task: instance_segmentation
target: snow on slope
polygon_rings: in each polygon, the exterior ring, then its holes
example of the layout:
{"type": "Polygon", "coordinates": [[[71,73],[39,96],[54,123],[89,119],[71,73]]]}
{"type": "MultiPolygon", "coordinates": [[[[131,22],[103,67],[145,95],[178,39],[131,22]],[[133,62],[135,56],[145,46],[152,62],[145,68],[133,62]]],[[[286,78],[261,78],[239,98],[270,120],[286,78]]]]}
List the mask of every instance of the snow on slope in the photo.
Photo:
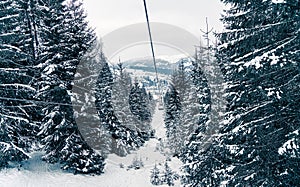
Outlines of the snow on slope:
{"type": "MultiPolygon", "coordinates": [[[[154,187],[150,182],[150,172],[156,163],[159,167],[163,169],[163,165],[166,159],[166,157],[156,150],[156,147],[159,142],[158,138],[165,139],[165,132],[163,120],[163,110],[156,109],[152,123],[152,127],[156,130],[157,139],[151,139],[141,148],[138,151],[134,152],[126,157],[119,157],[115,155],[110,155],[106,161],[105,173],[99,176],[75,175],[61,171],[57,165],[50,165],[40,160],[41,153],[37,153],[31,156],[31,157],[21,170],[15,169],[7,169],[0,171],[0,187],[41,187],[39,186],[48,187],[86,187],[154,187]],[[126,168],[133,162],[131,161],[135,158],[141,159],[145,165],[141,169],[135,170],[126,168]],[[120,167],[121,162],[124,166],[124,168],[120,167]]],[[[179,169],[181,162],[173,157],[170,165],[173,170],[179,173],[179,169]]],[[[176,181],[175,186],[180,186],[179,181],[176,181]]],[[[167,185],[160,185],[163,187],[167,185]]]]}

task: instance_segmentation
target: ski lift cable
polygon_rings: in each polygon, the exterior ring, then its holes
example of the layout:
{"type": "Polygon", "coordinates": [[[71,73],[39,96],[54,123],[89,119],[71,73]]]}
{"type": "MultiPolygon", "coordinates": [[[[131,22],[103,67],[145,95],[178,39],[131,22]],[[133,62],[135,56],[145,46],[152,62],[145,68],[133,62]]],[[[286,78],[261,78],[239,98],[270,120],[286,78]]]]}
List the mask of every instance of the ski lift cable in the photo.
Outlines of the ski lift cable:
{"type": "Polygon", "coordinates": [[[154,47],[152,37],[150,26],[148,12],[146,2],[146,0],[143,0],[145,11],[146,19],[147,23],[148,31],[150,42],[151,49],[152,53],[153,62],[155,70],[156,75],[156,79],[158,87],[159,93],[160,93],[159,83],[158,74],[157,68],[155,55],[154,51],[154,47]]]}

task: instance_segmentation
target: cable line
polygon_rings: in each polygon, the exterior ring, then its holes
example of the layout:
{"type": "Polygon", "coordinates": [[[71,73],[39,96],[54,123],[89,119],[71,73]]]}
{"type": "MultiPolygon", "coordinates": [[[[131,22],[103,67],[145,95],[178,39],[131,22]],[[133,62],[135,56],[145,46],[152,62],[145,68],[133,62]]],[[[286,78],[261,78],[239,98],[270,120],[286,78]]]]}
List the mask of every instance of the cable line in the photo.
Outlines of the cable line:
{"type": "MultiPolygon", "coordinates": [[[[150,42],[152,54],[153,62],[155,70],[156,76],[157,86],[158,84],[159,85],[159,81],[158,76],[157,68],[155,56],[153,43],[151,31],[150,26],[148,12],[146,2],[146,0],[143,0],[144,4],[145,11],[147,23],[148,31],[150,42]]],[[[158,87],[159,92],[160,94],[160,90],[159,86],[158,87]]]]}

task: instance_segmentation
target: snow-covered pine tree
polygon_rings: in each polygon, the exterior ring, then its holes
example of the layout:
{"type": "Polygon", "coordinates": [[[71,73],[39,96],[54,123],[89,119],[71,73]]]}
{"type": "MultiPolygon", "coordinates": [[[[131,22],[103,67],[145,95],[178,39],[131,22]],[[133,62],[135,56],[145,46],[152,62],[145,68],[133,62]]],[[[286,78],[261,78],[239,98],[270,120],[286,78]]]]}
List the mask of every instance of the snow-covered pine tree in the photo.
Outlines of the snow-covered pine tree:
{"type": "MultiPolygon", "coordinates": [[[[201,90],[201,88],[195,84],[193,84],[193,76],[195,76],[195,68],[194,66],[190,74],[189,70],[185,66],[184,61],[181,61],[178,69],[174,71],[171,79],[171,83],[178,94],[179,100],[181,106],[180,111],[177,111],[178,113],[176,129],[173,133],[177,133],[170,136],[174,136],[175,140],[169,139],[169,142],[173,142],[180,147],[173,148],[177,150],[176,155],[180,155],[185,148],[185,143],[188,142],[191,137],[195,132],[195,131],[200,129],[200,125],[206,122],[201,118],[207,117],[207,112],[202,112],[205,106],[203,99],[203,93],[205,89],[201,90]]],[[[171,94],[172,90],[171,88],[171,92],[167,94],[165,104],[166,102],[166,108],[171,106],[168,106],[168,98],[175,93],[171,94]]],[[[165,121],[169,124],[168,120],[165,121]]]]}
{"type": "Polygon", "coordinates": [[[109,145],[109,151],[110,153],[114,153],[121,156],[125,156],[128,153],[126,144],[123,144],[122,140],[119,140],[112,135],[116,132],[113,131],[118,128],[120,125],[120,123],[114,113],[114,111],[112,105],[112,94],[113,76],[108,64],[106,61],[102,61],[102,67],[98,73],[98,78],[96,83],[95,92],[95,102],[98,113],[98,114],[100,121],[99,126],[103,129],[109,134],[109,138],[107,138],[105,142],[101,142],[104,144],[102,146],[108,147],[109,145]]]}
{"type": "Polygon", "coordinates": [[[205,132],[206,129],[205,124],[207,122],[209,113],[211,108],[211,97],[210,88],[208,84],[208,80],[207,80],[203,71],[200,66],[201,60],[196,57],[195,61],[193,61],[193,67],[191,75],[192,82],[193,82],[192,86],[194,90],[195,98],[197,98],[198,108],[197,112],[194,114],[198,113],[199,117],[199,120],[197,125],[198,127],[196,134],[200,132],[200,131],[205,132]]]}
{"type": "Polygon", "coordinates": [[[189,86],[186,90],[187,92],[182,102],[183,104],[183,113],[182,111],[183,124],[186,128],[185,133],[185,139],[189,142],[193,141],[192,139],[200,133],[204,133],[206,130],[208,125],[207,122],[209,118],[210,108],[211,103],[210,96],[210,87],[208,86],[208,82],[201,68],[199,59],[195,58],[195,60],[193,60],[192,67],[190,75],[185,74],[188,80],[185,84],[189,84],[189,86]]]}
{"type": "Polygon", "coordinates": [[[183,142],[181,138],[182,138],[181,120],[181,116],[182,108],[181,100],[179,96],[179,94],[173,85],[170,85],[165,97],[165,119],[164,119],[166,130],[166,136],[168,140],[168,144],[173,155],[177,155],[181,153],[182,146],[183,142]]]}
{"type": "Polygon", "coordinates": [[[116,154],[120,156],[126,156],[130,150],[140,147],[144,142],[140,132],[136,131],[125,126],[120,123],[115,114],[113,108],[111,98],[112,100],[112,93],[113,77],[110,69],[108,64],[105,60],[102,65],[102,69],[100,70],[98,78],[96,83],[95,96],[96,100],[95,102],[100,120],[100,125],[106,128],[110,134],[112,138],[111,152],[116,154]]]}
{"type": "Polygon", "coordinates": [[[185,61],[183,60],[182,59],[179,63],[178,68],[174,70],[173,74],[172,74],[170,82],[171,82],[177,91],[182,101],[187,99],[188,98],[189,90],[191,86],[191,79],[188,72],[187,71],[187,67],[185,67],[185,61]]]}
{"type": "Polygon", "coordinates": [[[65,52],[70,57],[63,64],[68,71],[63,76],[63,80],[71,80],[69,83],[67,88],[69,89],[71,82],[73,81],[77,66],[82,58],[91,47],[95,44],[96,40],[96,36],[93,29],[89,26],[86,20],[86,15],[83,9],[83,5],[82,0],[69,0],[66,8],[66,12],[67,12],[65,20],[65,26],[67,26],[66,33],[63,37],[63,42],[68,42],[68,47],[65,52]]]}
{"type": "Polygon", "coordinates": [[[220,34],[220,55],[225,56],[221,61],[229,87],[228,92],[228,99],[229,121],[224,129],[224,148],[231,149],[226,155],[229,159],[229,166],[236,166],[230,174],[228,184],[233,185],[241,183],[255,185],[269,185],[296,186],[299,180],[300,172],[295,168],[300,165],[299,154],[289,155],[285,145],[289,144],[294,153],[299,153],[299,132],[299,117],[295,115],[300,108],[299,102],[300,96],[298,91],[300,84],[299,53],[300,39],[299,34],[300,24],[299,15],[300,17],[299,1],[288,0],[282,3],[276,3],[270,1],[256,1],[246,6],[243,2],[225,1],[233,5],[223,20],[228,26],[228,32],[220,34]]]}
{"type": "MultiPolygon", "coordinates": [[[[151,113],[150,108],[149,97],[144,86],[143,85],[138,83],[139,82],[135,82],[132,87],[130,93],[129,98],[129,102],[131,113],[138,117],[139,120],[143,122],[150,122],[151,120],[151,113]]],[[[145,126],[145,127],[141,127],[141,131],[147,131],[150,128],[145,126]]]]}
{"type": "Polygon", "coordinates": [[[299,62],[300,25],[299,18],[299,1],[288,0],[280,3],[270,0],[240,1],[231,0],[222,1],[231,5],[230,9],[226,11],[223,21],[226,25],[227,31],[219,35],[220,42],[218,58],[228,86],[227,91],[227,118],[220,135],[210,147],[199,155],[200,159],[194,164],[195,168],[190,173],[194,175],[188,183],[191,186],[220,186],[221,184],[229,186],[297,186],[299,182],[299,151],[300,147],[299,142],[299,90],[300,81],[299,62]],[[206,173],[199,172],[206,169],[206,173]]]}
{"type": "MultiPolygon", "coordinates": [[[[73,81],[77,66],[81,58],[92,45],[95,41],[96,37],[94,32],[88,26],[85,20],[86,16],[83,11],[81,1],[77,0],[68,1],[64,0],[57,1],[48,1],[44,5],[48,11],[44,10],[42,15],[44,18],[40,33],[42,42],[41,46],[42,52],[40,57],[42,62],[39,66],[40,68],[42,80],[49,78],[56,79],[56,82],[52,81],[52,82],[64,87],[68,90],[71,90],[71,82],[73,81]]],[[[45,82],[51,82],[50,80],[45,80],[45,82]]]]}
{"type": "Polygon", "coordinates": [[[112,102],[115,113],[120,123],[129,128],[133,130],[137,130],[137,127],[140,126],[141,121],[135,116],[131,113],[130,109],[129,100],[130,91],[132,86],[132,81],[130,75],[126,72],[125,68],[122,63],[118,63],[117,66],[115,74],[114,81],[112,88],[112,102]]]}
{"type": "Polygon", "coordinates": [[[52,92],[48,93],[50,98],[51,102],[56,104],[52,104],[44,110],[45,114],[45,118],[43,118],[43,125],[38,135],[42,138],[43,148],[46,152],[46,154],[43,159],[51,163],[58,163],[62,164],[62,169],[69,170],[75,173],[83,173],[102,174],[104,166],[104,161],[102,157],[94,152],[91,148],[83,139],[76,125],[73,115],[73,110],[71,106],[70,98],[67,94],[66,90],[59,87],[52,88],[52,92]],[[65,96],[63,100],[61,96],[65,96]]]}
{"type": "Polygon", "coordinates": [[[162,181],[159,169],[158,168],[156,163],[154,167],[151,171],[150,181],[152,185],[157,185],[155,186],[160,185],[162,184],[162,181]]]}
{"type": "Polygon", "coordinates": [[[182,177],[183,184],[190,184],[194,185],[198,183],[197,181],[199,176],[206,176],[202,178],[208,181],[202,181],[201,185],[199,184],[197,185],[209,186],[211,183],[211,176],[208,174],[212,171],[202,163],[205,163],[215,164],[215,160],[207,156],[206,157],[202,155],[203,137],[207,132],[207,130],[211,124],[209,120],[209,116],[211,111],[211,97],[210,88],[208,84],[208,81],[203,71],[200,66],[201,63],[205,63],[206,59],[202,56],[202,52],[196,51],[195,60],[192,67],[191,78],[192,83],[191,90],[192,97],[190,103],[190,109],[194,118],[194,125],[192,125],[192,131],[189,137],[188,142],[183,152],[180,156],[180,158],[184,164],[183,168],[184,174],[182,177]]]}
{"type": "Polygon", "coordinates": [[[144,86],[136,81],[133,85],[130,92],[129,97],[129,105],[131,113],[139,120],[137,126],[136,125],[137,131],[139,131],[140,132],[145,140],[148,140],[150,136],[151,132],[151,125],[150,123],[152,118],[151,107],[151,103],[150,103],[148,94],[144,86]]]}
{"type": "Polygon", "coordinates": [[[181,138],[183,144],[182,148],[185,149],[185,147],[186,143],[190,141],[191,137],[197,132],[205,126],[205,124],[199,125],[202,123],[198,123],[206,116],[205,113],[201,113],[200,111],[203,105],[200,104],[197,95],[196,88],[192,85],[190,86],[189,92],[186,96],[182,102],[181,122],[180,127],[181,125],[181,133],[182,131],[181,138]]]}
{"type": "Polygon", "coordinates": [[[20,162],[29,158],[29,157],[28,153],[24,152],[25,148],[24,150],[21,146],[17,145],[16,146],[14,142],[12,142],[11,137],[8,133],[7,126],[2,122],[6,120],[2,118],[1,117],[0,126],[0,169],[5,168],[3,167],[8,167],[12,166],[11,163],[15,165],[16,163],[20,163],[20,162]]]}
{"type": "Polygon", "coordinates": [[[20,161],[29,157],[27,153],[32,150],[32,145],[35,140],[35,134],[37,131],[34,121],[36,118],[36,114],[35,105],[32,101],[32,97],[36,94],[36,90],[32,85],[33,80],[31,68],[34,64],[34,48],[32,47],[34,39],[29,31],[32,29],[31,21],[27,14],[28,6],[23,6],[22,1],[16,1],[6,0],[0,2],[0,62],[0,103],[1,107],[0,112],[0,120],[1,132],[3,139],[1,137],[1,148],[0,153],[3,157],[2,166],[7,165],[9,161],[20,161]]]}
{"type": "Polygon", "coordinates": [[[207,132],[207,130],[211,124],[211,121],[209,121],[209,117],[211,110],[211,97],[210,88],[208,84],[208,81],[202,69],[201,68],[201,64],[205,64],[207,60],[204,56],[202,51],[196,51],[195,58],[192,65],[191,78],[192,83],[191,86],[191,93],[192,95],[189,102],[190,114],[191,117],[186,119],[193,119],[192,124],[190,127],[190,132],[186,147],[184,149],[180,157],[184,164],[183,169],[185,173],[183,177],[183,182],[188,183],[187,181],[197,179],[197,175],[203,175],[202,172],[206,172],[206,169],[202,169],[199,165],[198,161],[203,159],[199,153],[200,153],[202,145],[203,137],[207,132]],[[197,167],[194,166],[193,163],[197,163],[197,167]]]}
{"type": "Polygon", "coordinates": [[[106,60],[102,48],[102,42],[97,41],[86,53],[81,60],[81,63],[77,66],[77,70],[75,75],[74,84],[72,91],[72,100],[75,117],[77,123],[80,131],[85,140],[91,147],[99,152],[101,156],[106,157],[110,153],[111,147],[111,136],[107,129],[100,125],[99,117],[95,105],[95,91],[96,79],[93,77],[97,77],[101,68],[101,64],[106,60]]]}
{"type": "Polygon", "coordinates": [[[27,158],[25,151],[33,148],[36,141],[35,137],[38,131],[37,124],[46,124],[41,129],[39,136],[48,149],[46,150],[47,154],[44,158],[49,161],[58,161],[62,163],[64,168],[83,173],[101,173],[103,168],[103,160],[100,156],[95,154],[91,148],[84,142],[74,122],[72,110],[68,91],[71,89],[71,82],[74,76],[75,70],[80,58],[93,41],[95,36],[88,27],[79,1],[73,1],[67,7],[65,1],[46,1],[24,0],[10,1],[1,1],[1,34],[0,38],[1,42],[1,82],[1,87],[6,88],[1,90],[1,103],[5,106],[1,112],[9,115],[1,115],[1,123],[9,124],[8,128],[4,127],[2,129],[8,138],[9,144],[1,144],[6,146],[4,155],[8,156],[17,152],[19,156],[11,156],[11,159],[16,158],[27,158]],[[47,134],[46,132],[56,132],[53,134],[47,134]],[[56,97],[62,97],[61,101],[56,97]],[[46,140],[52,140],[55,142],[49,142],[46,140]],[[49,106],[44,103],[51,103],[49,106]],[[35,90],[39,90],[37,94],[35,90]]]}
{"type": "Polygon", "coordinates": [[[95,35],[87,25],[80,1],[71,1],[70,5],[63,0],[53,1],[41,2],[44,8],[42,9],[43,21],[40,29],[41,45],[40,63],[38,66],[40,74],[38,85],[39,90],[37,95],[38,99],[47,104],[42,106],[42,115],[40,131],[38,135],[42,140],[43,147],[47,154],[42,158],[51,163],[59,162],[63,169],[70,170],[76,173],[90,173],[99,174],[103,172],[104,163],[103,158],[95,153],[84,141],[79,131],[76,123],[74,117],[71,100],[69,95],[72,87],[71,83],[73,80],[76,69],[80,59],[95,40],[95,35]]]}
{"type": "Polygon", "coordinates": [[[164,170],[162,176],[162,183],[167,184],[169,186],[173,186],[175,185],[174,181],[175,183],[175,180],[179,179],[178,178],[177,174],[173,171],[172,170],[168,164],[167,161],[166,161],[164,165],[164,170]]]}

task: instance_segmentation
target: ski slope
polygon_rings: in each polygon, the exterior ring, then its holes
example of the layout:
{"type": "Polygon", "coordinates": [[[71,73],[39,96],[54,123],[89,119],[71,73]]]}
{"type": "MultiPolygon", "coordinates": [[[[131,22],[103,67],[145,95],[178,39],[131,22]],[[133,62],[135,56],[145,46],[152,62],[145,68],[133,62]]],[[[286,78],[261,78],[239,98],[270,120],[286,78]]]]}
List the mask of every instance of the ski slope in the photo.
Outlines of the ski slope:
{"type": "MultiPolygon", "coordinates": [[[[15,169],[5,169],[0,172],[0,187],[58,187],[56,186],[65,187],[154,187],[150,182],[151,171],[156,163],[162,171],[166,157],[163,153],[157,150],[157,146],[159,143],[159,139],[165,139],[164,118],[164,111],[156,109],[151,126],[156,130],[156,138],[151,139],[142,147],[138,150],[125,157],[121,157],[114,155],[109,155],[106,161],[105,173],[99,176],[79,175],[75,175],[60,170],[58,165],[51,165],[41,161],[41,153],[36,153],[26,162],[21,170],[15,169]],[[127,168],[135,158],[142,160],[144,167],[136,170],[127,168]]],[[[169,164],[173,170],[179,173],[179,168],[181,164],[179,160],[172,158],[172,160],[169,164]]],[[[176,181],[175,186],[180,186],[178,181],[176,181]]],[[[166,186],[165,184],[160,186],[166,186]]]]}

